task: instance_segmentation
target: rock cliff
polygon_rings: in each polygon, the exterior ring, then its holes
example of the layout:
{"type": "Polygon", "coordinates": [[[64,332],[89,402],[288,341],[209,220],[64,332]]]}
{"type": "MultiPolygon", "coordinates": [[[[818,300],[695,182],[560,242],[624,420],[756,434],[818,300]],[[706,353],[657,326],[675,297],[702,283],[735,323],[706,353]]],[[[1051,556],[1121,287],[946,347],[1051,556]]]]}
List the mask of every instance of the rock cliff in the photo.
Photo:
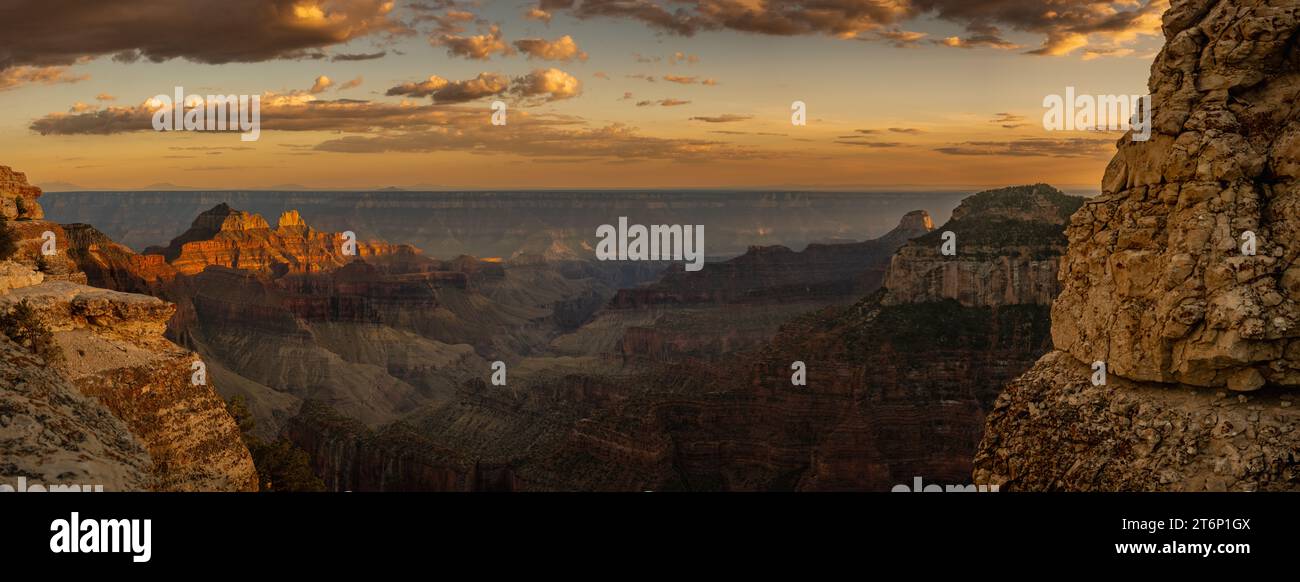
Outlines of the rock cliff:
{"type": "Polygon", "coordinates": [[[888,305],[952,299],[967,307],[1030,304],[1049,305],[1059,291],[1057,276],[1058,261],[1067,246],[1063,231],[1069,217],[1083,203],[1081,198],[1064,194],[1048,185],[1039,184],[981,192],[963,200],[943,227],[910,242],[893,256],[884,284],[890,291],[882,300],[888,305]],[[955,234],[952,256],[944,256],[941,251],[947,232],[955,234]]]}
{"type": "Polygon", "coordinates": [[[1300,6],[1256,0],[1192,0],[1174,3],[1162,19],[1166,43],[1151,68],[1153,131],[1148,142],[1123,137],[1102,181],[1102,193],[1074,214],[1067,232],[1069,250],[1060,272],[1062,291],[1052,308],[1052,337],[1058,352],[1044,358],[1000,397],[976,461],[976,480],[1003,484],[1009,489],[1120,489],[1241,490],[1300,488],[1300,441],[1288,391],[1300,384],[1300,227],[1300,122],[1297,117],[1300,82],[1300,46],[1296,42],[1300,6]],[[1109,379],[1104,386],[1090,382],[1093,362],[1104,362],[1109,379]]]}

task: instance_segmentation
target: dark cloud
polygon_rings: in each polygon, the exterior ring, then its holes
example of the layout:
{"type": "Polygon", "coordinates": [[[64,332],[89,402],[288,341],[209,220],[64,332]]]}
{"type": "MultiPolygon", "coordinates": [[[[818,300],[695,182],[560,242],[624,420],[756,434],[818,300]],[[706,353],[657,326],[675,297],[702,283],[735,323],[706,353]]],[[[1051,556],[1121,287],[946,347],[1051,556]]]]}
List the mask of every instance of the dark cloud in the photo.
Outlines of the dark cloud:
{"type": "Polygon", "coordinates": [[[154,0],[115,0],[111,2],[87,2],[79,0],[4,0],[0,10],[0,70],[26,65],[45,67],[73,64],[84,58],[111,55],[126,62],[143,58],[156,62],[181,58],[203,63],[254,62],[286,58],[310,58],[323,55],[320,49],[377,33],[396,35],[412,32],[389,15],[394,3],[387,0],[197,0],[182,2],[154,0]]]}
{"type": "Polygon", "coordinates": [[[342,53],[336,54],[331,57],[331,61],[340,62],[361,61],[381,59],[387,55],[387,50],[374,53],[342,53]]]}
{"type": "Polygon", "coordinates": [[[434,75],[422,82],[409,82],[389,88],[385,94],[389,96],[399,96],[419,98],[431,97],[435,103],[462,103],[490,96],[500,95],[509,89],[509,80],[503,75],[495,73],[481,73],[474,78],[460,81],[450,81],[434,75]]]}
{"type": "Polygon", "coordinates": [[[920,40],[923,34],[900,29],[901,23],[927,16],[963,25],[969,34],[937,41],[948,46],[1010,48],[1019,46],[1003,37],[1002,28],[1043,36],[1042,47],[1029,52],[1045,55],[1062,55],[1098,42],[1103,51],[1119,43],[1129,42],[1138,34],[1158,33],[1161,13],[1169,6],[1169,0],[1052,0],[839,0],[795,0],[756,2],[740,0],[542,0],[540,8],[553,12],[563,10],[580,19],[597,18],[627,18],[667,32],[688,36],[704,31],[729,30],[768,35],[823,35],[864,40],[881,40],[908,47],[920,40]]]}

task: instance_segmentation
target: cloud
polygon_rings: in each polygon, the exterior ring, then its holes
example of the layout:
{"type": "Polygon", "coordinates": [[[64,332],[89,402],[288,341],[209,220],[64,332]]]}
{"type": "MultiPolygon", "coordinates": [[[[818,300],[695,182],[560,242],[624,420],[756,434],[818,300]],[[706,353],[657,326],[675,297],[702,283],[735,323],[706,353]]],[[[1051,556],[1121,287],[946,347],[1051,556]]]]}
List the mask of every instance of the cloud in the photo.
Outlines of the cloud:
{"type": "Polygon", "coordinates": [[[889,132],[894,133],[912,135],[918,135],[924,133],[922,129],[912,128],[892,127],[887,129],[889,132]]]}
{"type": "Polygon", "coordinates": [[[448,55],[480,60],[489,60],[493,54],[508,56],[514,54],[515,50],[503,40],[502,33],[499,26],[492,25],[486,33],[472,36],[458,36],[450,34],[443,34],[430,39],[432,46],[446,47],[448,55]]]}
{"type": "Polygon", "coordinates": [[[341,62],[363,61],[381,59],[387,55],[387,50],[374,53],[341,53],[333,55],[330,60],[337,62],[341,62]]]}
{"type": "Polygon", "coordinates": [[[610,80],[610,76],[605,72],[599,71],[592,74],[593,78],[598,78],[604,80],[610,80]]]}
{"type": "Polygon", "coordinates": [[[552,61],[571,61],[575,59],[582,61],[586,61],[588,57],[587,53],[580,50],[573,38],[568,34],[551,41],[540,39],[522,39],[513,43],[516,48],[530,59],[538,59],[552,61]]]}
{"type": "Polygon", "coordinates": [[[446,86],[433,93],[434,103],[461,103],[504,93],[509,88],[510,83],[504,75],[493,73],[481,73],[474,78],[462,81],[449,82],[446,86]]]}
{"type": "Polygon", "coordinates": [[[694,84],[698,83],[707,86],[713,86],[717,85],[717,80],[706,78],[702,79],[695,76],[665,75],[661,78],[666,81],[681,84],[694,84]]]}
{"type": "Polygon", "coordinates": [[[848,145],[872,148],[890,148],[901,147],[906,145],[900,142],[882,142],[858,141],[836,140],[835,143],[843,145],[848,145]]]}
{"type": "Polygon", "coordinates": [[[6,69],[0,66],[0,91],[15,89],[23,85],[34,84],[50,85],[64,83],[76,83],[89,79],[89,75],[69,75],[67,67],[59,66],[36,67],[32,66],[19,66],[6,69]]]}
{"type": "Polygon", "coordinates": [[[460,81],[449,81],[436,75],[430,76],[427,80],[419,82],[408,82],[388,89],[385,94],[389,96],[403,96],[419,98],[431,97],[435,103],[461,103],[504,93],[509,87],[509,81],[504,75],[483,72],[472,79],[460,81]]]}
{"type": "Polygon", "coordinates": [[[553,17],[554,16],[550,13],[537,7],[531,7],[525,11],[523,15],[525,19],[540,21],[549,25],[553,17]]]}
{"type": "Polygon", "coordinates": [[[110,94],[106,93],[101,93],[96,95],[95,99],[99,101],[112,101],[116,100],[116,97],[110,94]]]}
{"type": "Polygon", "coordinates": [[[970,49],[983,47],[1006,50],[1013,50],[1023,48],[1019,45],[1003,38],[1002,32],[998,27],[984,23],[977,23],[966,26],[970,34],[964,38],[956,36],[951,36],[934,42],[941,45],[956,48],[970,49]]]}
{"type": "Polygon", "coordinates": [[[686,105],[690,103],[690,101],[671,98],[666,99],[656,100],[643,100],[636,103],[637,107],[657,106],[668,107],[672,107],[686,105]]]}
{"type": "Polygon", "coordinates": [[[434,74],[424,81],[403,83],[388,89],[384,95],[419,98],[432,97],[435,103],[461,103],[491,96],[501,95],[508,92],[528,102],[549,102],[575,97],[581,93],[581,83],[575,77],[558,69],[551,68],[535,70],[512,80],[501,74],[484,72],[472,79],[461,81],[449,81],[434,74]]]}
{"type": "Polygon", "coordinates": [[[764,157],[761,152],[720,141],[684,138],[662,138],[642,135],[633,127],[617,124],[593,128],[573,128],[519,115],[512,116],[508,126],[494,127],[487,123],[482,112],[477,112],[471,122],[453,126],[438,126],[427,130],[371,136],[348,136],[323,142],[315,148],[320,151],[353,153],[468,151],[484,155],[516,155],[541,160],[559,161],[565,159],[618,161],[665,160],[693,163],[707,163],[728,160],[754,159],[764,157]]]}
{"type": "Polygon", "coordinates": [[[347,82],[338,87],[337,91],[342,91],[358,87],[362,85],[364,81],[362,76],[359,76],[347,82]]]}
{"type": "Polygon", "coordinates": [[[466,30],[464,24],[476,21],[477,19],[476,15],[468,11],[456,10],[450,10],[445,13],[440,15],[436,14],[426,14],[415,17],[417,22],[434,22],[432,29],[435,33],[442,35],[458,34],[466,30]]]}
{"type": "Polygon", "coordinates": [[[324,91],[333,85],[333,81],[328,77],[324,75],[316,77],[314,84],[308,91],[313,94],[318,94],[324,91]]]}
{"type": "Polygon", "coordinates": [[[1067,138],[1063,139],[1041,138],[1025,138],[1012,141],[973,141],[937,148],[937,152],[949,155],[968,156],[1046,157],[1070,158],[1103,157],[1113,153],[1115,140],[1108,138],[1067,138]]]}
{"type": "Polygon", "coordinates": [[[514,78],[511,92],[526,99],[534,99],[539,98],[547,102],[560,100],[575,97],[581,93],[581,84],[579,80],[568,73],[554,68],[537,69],[523,76],[514,78]]]}
{"type": "Polygon", "coordinates": [[[990,123],[997,124],[1006,129],[1015,129],[1027,125],[1023,116],[1005,112],[1000,113],[996,113],[990,123]]]}
{"type": "Polygon", "coordinates": [[[376,34],[405,35],[412,31],[389,16],[394,4],[391,0],[195,0],[184,2],[161,2],[157,0],[114,0],[111,5],[63,0],[7,0],[0,12],[0,38],[6,39],[0,53],[0,71],[27,65],[40,67],[70,65],[87,58],[111,55],[126,63],[143,58],[157,63],[176,58],[212,64],[320,56],[320,49],[376,34]]]}
{"type": "Polygon", "coordinates": [[[607,18],[633,20],[662,31],[689,37],[702,31],[726,30],[776,36],[819,35],[865,40],[881,40],[908,47],[920,39],[917,33],[899,29],[901,23],[929,18],[951,22],[966,28],[968,35],[935,41],[948,46],[1011,49],[1019,46],[1002,35],[1002,28],[1042,36],[1042,47],[1029,52],[1042,55],[1065,55],[1084,47],[1110,49],[1134,41],[1138,36],[1160,34],[1160,15],[1168,8],[1170,0],[1054,0],[1048,4],[1040,0],[786,0],[782,2],[737,0],[542,0],[540,7],[553,12],[561,9],[580,19],[607,18]]]}
{"type": "Polygon", "coordinates": [[[685,62],[685,63],[692,64],[698,63],[700,59],[697,55],[684,53],[679,50],[669,57],[669,63],[674,65],[685,62]]]}
{"type": "MultiPolygon", "coordinates": [[[[475,91],[486,92],[499,88],[504,91],[505,78],[494,79],[490,74],[481,74],[478,78],[454,83],[445,81],[440,102],[432,104],[417,104],[406,102],[398,104],[350,99],[323,100],[303,91],[287,93],[267,93],[262,95],[262,129],[277,131],[322,131],[356,133],[419,129],[435,125],[448,125],[464,117],[481,123],[484,109],[480,107],[465,108],[446,104],[475,91]]],[[[134,106],[114,106],[78,114],[68,113],[50,113],[32,122],[30,129],[42,135],[107,135],[132,132],[154,132],[151,124],[154,108],[145,102],[134,106]]],[[[570,119],[553,117],[551,123],[574,123],[570,119]]]]}
{"type": "Polygon", "coordinates": [[[709,116],[699,116],[691,117],[690,120],[706,122],[707,123],[729,123],[745,121],[753,118],[753,115],[731,114],[721,114],[723,115],[709,116]]]}
{"type": "Polygon", "coordinates": [[[408,82],[389,88],[384,95],[391,96],[406,96],[419,98],[430,97],[433,93],[447,85],[448,81],[436,75],[431,75],[427,80],[418,82],[408,82]]]}
{"type": "Polygon", "coordinates": [[[886,42],[898,48],[905,48],[918,46],[923,39],[928,36],[925,32],[909,31],[894,27],[890,28],[871,32],[868,37],[859,36],[858,38],[862,40],[877,40],[886,42]]]}
{"type": "Polygon", "coordinates": [[[97,106],[88,104],[78,101],[74,105],[70,107],[69,112],[74,113],[81,113],[97,109],[97,106]]]}

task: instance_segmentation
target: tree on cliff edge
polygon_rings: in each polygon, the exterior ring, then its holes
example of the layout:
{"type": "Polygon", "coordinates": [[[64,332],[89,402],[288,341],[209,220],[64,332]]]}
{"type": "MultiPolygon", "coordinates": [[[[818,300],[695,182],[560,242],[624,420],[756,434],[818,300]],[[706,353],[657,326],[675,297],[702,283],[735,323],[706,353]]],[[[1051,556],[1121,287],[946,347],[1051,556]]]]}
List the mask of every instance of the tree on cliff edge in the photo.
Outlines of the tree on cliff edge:
{"type": "Polygon", "coordinates": [[[253,433],[255,422],[243,396],[238,394],[227,401],[227,409],[240,428],[242,438],[249,450],[259,477],[259,491],[325,491],[324,482],[311,470],[309,454],[290,441],[282,437],[271,443],[267,443],[253,433]]]}
{"type": "Polygon", "coordinates": [[[10,258],[17,250],[15,233],[10,227],[7,220],[0,219],[0,260],[4,260],[10,258]]]}

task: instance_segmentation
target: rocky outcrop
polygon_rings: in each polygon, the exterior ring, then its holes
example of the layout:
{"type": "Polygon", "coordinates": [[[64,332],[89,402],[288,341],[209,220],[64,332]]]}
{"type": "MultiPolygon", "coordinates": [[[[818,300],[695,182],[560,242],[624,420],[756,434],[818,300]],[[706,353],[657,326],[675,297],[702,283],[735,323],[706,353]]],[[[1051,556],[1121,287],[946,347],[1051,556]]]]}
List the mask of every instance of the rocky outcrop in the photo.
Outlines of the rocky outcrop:
{"type": "Polygon", "coordinates": [[[1028,304],[1049,305],[1058,293],[1057,268],[1066,246],[1063,230],[1070,216],[1083,202],[1083,198],[1066,195],[1048,185],[1039,184],[982,192],[963,200],[943,227],[908,243],[893,256],[884,284],[890,291],[884,298],[884,304],[928,302],[952,299],[968,307],[1028,304]],[[946,233],[954,233],[951,256],[943,255],[946,233]]]}
{"type": "Polygon", "coordinates": [[[102,491],[138,491],[150,488],[152,462],[145,448],[125,424],[97,399],[83,394],[76,386],[48,367],[48,363],[0,334],[0,421],[0,487],[18,488],[20,477],[43,487],[76,485],[80,490],[102,487],[102,491]]]}
{"type": "MultiPolygon", "coordinates": [[[[233,209],[228,204],[222,203],[198,216],[187,231],[171,241],[167,247],[146,249],[145,254],[161,254],[180,274],[193,275],[212,265],[242,270],[308,273],[334,269],[351,262],[352,256],[344,256],[343,247],[345,240],[343,233],[319,232],[307,226],[296,211],[284,212],[275,230],[259,215],[233,209]]],[[[356,257],[369,257],[393,254],[401,251],[414,252],[410,246],[356,241],[356,257]]]]}
{"type": "Polygon", "coordinates": [[[0,295],[0,311],[8,312],[21,303],[29,306],[42,328],[50,330],[63,361],[52,365],[83,394],[93,397],[122,422],[148,451],[152,461],[152,489],[194,491],[257,490],[257,478],[247,449],[243,444],[237,427],[226,411],[224,402],[208,384],[192,384],[193,363],[198,361],[196,355],[164,339],[163,332],[175,306],[152,297],[89,287],[65,281],[49,281],[17,288],[0,295]]]}
{"type": "Polygon", "coordinates": [[[44,212],[40,205],[36,202],[42,193],[41,189],[28,183],[26,176],[23,172],[17,172],[6,166],[0,165],[0,219],[9,220],[40,220],[44,218],[44,212]]]}
{"type": "Polygon", "coordinates": [[[1068,231],[1069,249],[1061,269],[1062,292],[1052,307],[1052,337],[1058,351],[1042,359],[1000,397],[976,460],[976,481],[1002,484],[1004,489],[1211,490],[1300,489],[1300,441],[1289,394],[1300,382],[1300,222],[1297,101],[1300,91],[1299,7],[1256,0],[1200,0],[1174,3],[1164,17],[1166,44],[1152,67],[1154,127],[1149,142],[1123,138],[1102,182],[1102,194],[1074,214],[1068,231]],[[1106,366],[1105,385],[1092,381],[1093,367],[1106,366]]]}
{"type": "Polygon", "coordinates": [[[1167,43],[1152,67],[1154,127],[1150,141],[1123,140],[1103,179],[1103,194],[1085,205],[1069,227],[1070,253],[1063,267],[1063,292],[1053,311],[1055,345],[1081,361],[1106,360],[1111,372],[1130,379],[1249,391],[1267,384],[1300,386],[1300,223],[1295,218],[1300,210],[1300,126],[1295,105],[1300,94],[1300,49],[1295,41],[1300,8],[1250,0],[1182,2],[1171,8],[1164,18],[1167,43]],[[1256,252],[1242,252],[1247,233],[1254,234],[1256,252]]]}

